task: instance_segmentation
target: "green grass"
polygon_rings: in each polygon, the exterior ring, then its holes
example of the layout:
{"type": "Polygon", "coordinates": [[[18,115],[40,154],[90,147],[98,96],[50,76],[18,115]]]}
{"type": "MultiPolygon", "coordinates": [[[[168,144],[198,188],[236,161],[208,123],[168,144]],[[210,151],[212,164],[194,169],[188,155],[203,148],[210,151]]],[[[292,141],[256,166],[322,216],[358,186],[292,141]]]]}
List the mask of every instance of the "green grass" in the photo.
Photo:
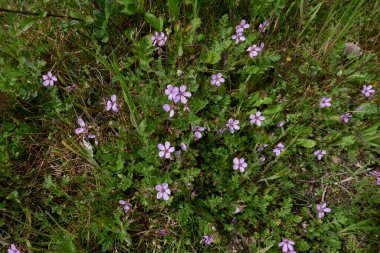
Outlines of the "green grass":
{"type": "Polygon", "coordinates": [[[284,238],[293,239],[296,252],[379,252],[380,221],[378,216],[380,193],[375,177],[367,174],[379,168],[379,115],[378,25],[380,10],[378,1],[262,1],[146,0],[52,1],[17,1],[0,5],[0,100],[0,126],[0,244],[5,253],[12,242],[23,252],[189,252],[281,252],[278,243],[284,238]],[[188,100],[190,111],[178,104],[173,119],[161,107],[168,102],[165,90],[168,84],[175,86],[186,85],[192,95],[188,100]],[[182,142],[189,147],[178,158],[173,152],[171,160],[159,158],[157,144],[169,141],[178,151],[182,142]],[[237,45],[231,38],[236,27],[243,18],[251,25],[245,32],[246,41],[237,45]],[[160,28],[169,34],[166,46],[158,50],[152,46],[151,35],[160,28]],[[91,128],[97,139],[86,139],[75,133],[80,116],[91,128]],[[169,201],[157,200],[155,185],[167,182],[171,190],[169,201]],[[232,134],[227,130],[222,134],[217,133],[231,118],[240,120],[240,130],[232,134]],[[345,54],[345,44],[349,42],[358,43],[363,52],[360,57],[345,54]],[[264,50],[254,59],[247,57],[247,46],[264,42],[264,50]],[[59,78],[53,87],[43,87],[42,76],[50,70],[59,78]],[[232,169],[234,157],[244,157],[248,164],[244,174],[232,169]],[[261,111],[266,119],[261,127],[249,124],[249,115],[261,111]],[[112,94],[117,94],[119,113],[105,110],[106,103],[112,94]],[[326,201],[331,210],[322,220],[317,218],[316,205],[326,201]],[[210,84],[211,75],[221,72],[226,81],[218,88],[210,84]],[[372,84],[377,92],[369,99],[361,93],[362,85],[372,84]],[[332,97],[332,107],[318,108],[321,97],[332,97]],[[191,126],[205,126],[201,139],[196,140],[191,126]],[[210,245],[201,245],[202,236],[214,234],[214,242],[210,245]],[[280,141],[286,147],[280,156],[275,156],[272,151],[280,141]],[[349,111],[354,115],[345,125],[338,116],[349,111]],[[257,26],[265,20],[270,22],[266,33],[260,33],[257,26]],[[127,200],[132,208],[125,215],[119,199],[127,200]],[[319,149],[328,151],[320,162],[312,153],[319,149]],[[267,157],[261,166],[259,161],[262,153],[267,157]],[[74,90],[69,93],[64,89],[75,84],[74,90]],[[244,208],[240,214],[234,214],[236,207],[244,208]],[[257,149],[268,143],[262,152],[257,149]],[[163,228],[168,235],[160,235],[163,228]]]}

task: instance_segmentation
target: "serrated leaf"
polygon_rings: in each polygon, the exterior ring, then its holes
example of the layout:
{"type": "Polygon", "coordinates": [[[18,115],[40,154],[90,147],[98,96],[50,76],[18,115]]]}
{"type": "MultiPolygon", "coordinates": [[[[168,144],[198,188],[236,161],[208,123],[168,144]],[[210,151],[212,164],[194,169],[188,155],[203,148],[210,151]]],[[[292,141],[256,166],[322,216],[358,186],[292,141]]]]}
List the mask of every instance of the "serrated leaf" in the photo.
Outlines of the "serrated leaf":
{"type": "Polygon", "coordinates": [[[213,64],[215,64],[220,61],[221,57],[220,56],[217,52],[213,51],[210,51],[207,56],[206,63],[213,64]]]}

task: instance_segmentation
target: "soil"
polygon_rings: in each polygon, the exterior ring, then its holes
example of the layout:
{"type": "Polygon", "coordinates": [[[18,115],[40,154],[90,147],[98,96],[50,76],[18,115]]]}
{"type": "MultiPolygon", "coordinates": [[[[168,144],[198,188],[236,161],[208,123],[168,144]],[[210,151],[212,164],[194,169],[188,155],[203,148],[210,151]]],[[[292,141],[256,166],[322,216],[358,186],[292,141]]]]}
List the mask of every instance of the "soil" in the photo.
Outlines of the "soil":
{"type": "Polygon", "coordinates": [[[1,113],[4,109],[5,111],[6,105],[6,97],[5,93],[0,92],[0,111],[1,113]]]}

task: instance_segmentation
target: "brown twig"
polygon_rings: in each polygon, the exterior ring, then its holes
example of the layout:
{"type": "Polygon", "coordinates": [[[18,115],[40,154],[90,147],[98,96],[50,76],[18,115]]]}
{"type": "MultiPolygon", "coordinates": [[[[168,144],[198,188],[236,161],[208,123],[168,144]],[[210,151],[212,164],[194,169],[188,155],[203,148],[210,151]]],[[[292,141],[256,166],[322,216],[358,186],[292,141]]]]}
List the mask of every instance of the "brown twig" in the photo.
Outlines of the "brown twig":
{"type": "MultiPolygon", "coordinates": [[[[4,12],[13,13],[24,15],[31,15],[38,16],[41,14],[37,13],[28,11],[14,10],[7,9],[3,8],[0,8],[0,12],[4,12]]],[[[50,13],[48,13],[43,17],[48,17],[65,18],[73,20],[82,21],[84,20],[80,18],[77,18],[69,16],[62,15],[50,13]]]]}

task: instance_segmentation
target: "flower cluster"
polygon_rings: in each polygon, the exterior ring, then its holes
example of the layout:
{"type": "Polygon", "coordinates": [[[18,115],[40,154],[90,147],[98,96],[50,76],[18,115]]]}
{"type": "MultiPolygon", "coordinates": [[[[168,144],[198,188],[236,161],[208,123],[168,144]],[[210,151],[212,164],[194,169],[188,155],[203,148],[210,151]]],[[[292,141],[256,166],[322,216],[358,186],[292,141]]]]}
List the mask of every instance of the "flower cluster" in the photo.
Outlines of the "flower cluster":
{"type": "Polygon", "coordinates": [[[165,46],[167,39],[167,37],[164,32],[158,33],[159,32],[154,32],[156,33],[152,36],[151,40],[153,41],[153,46],[156,46],[161,47],[165,46]]]}
{"type": "MultiPolygon", "coordinates": [[[[191,96],[191,92],[187,91],[187,87],[186,85],[182,85],[179,87],[174,87],[171,85],[167,85],[167,87],[164,93],[168,96],[168,100],[172,102],[171,104],[165,104],[163,105],[163,109],[167,112],[169,112],[169,116],[172,117],[174,116],[177,102],[180,102],[185,105],[187,104],[187,98],[191,96]]],[[[188,111],[188,107],[186,105],[186,107],[188,111]]]]}
{"type": "Polygon", "coordinates": [[[244,37],[243,33],[245,29],[249,28],[250,25],[243,19],[239,25],[237,26],[236,26],[235,30],[236,34],[231,37],[234,41],[235,39],[235,43],[238,44],[238,43],[246,40],[245,35],[244,37]]]}
{"type": "Polygon", "coordinates": [[[246,51],[249,52],[249,57],[252,58],[256,57],[264,48],[264,44],[263,42],[259,44],[261,45],[259,46],[258,46],[255,44],[251,46],[250,45],[246,51]]]}

